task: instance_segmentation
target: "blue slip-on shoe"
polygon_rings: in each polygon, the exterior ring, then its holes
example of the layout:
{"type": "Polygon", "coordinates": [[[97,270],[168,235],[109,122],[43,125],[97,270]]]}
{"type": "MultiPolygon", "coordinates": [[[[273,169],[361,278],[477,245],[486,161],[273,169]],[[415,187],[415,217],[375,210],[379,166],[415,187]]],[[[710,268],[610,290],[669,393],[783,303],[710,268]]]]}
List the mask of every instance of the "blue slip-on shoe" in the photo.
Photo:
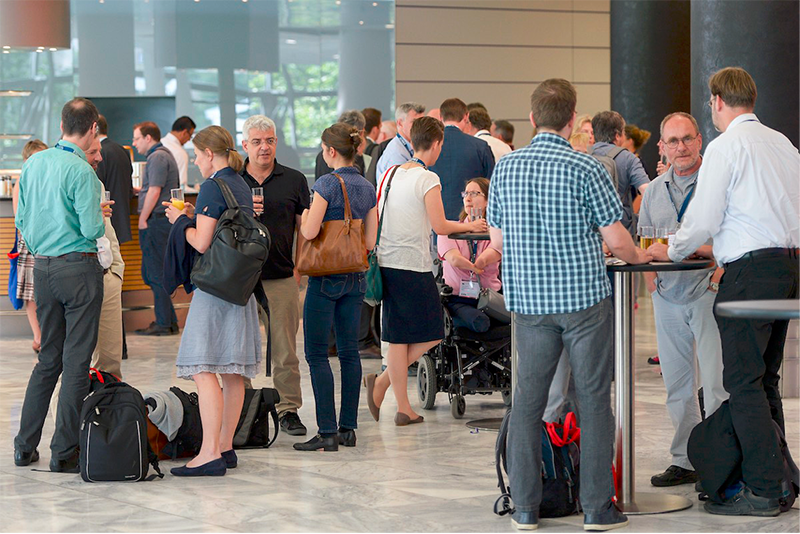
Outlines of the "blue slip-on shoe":
{"type": "Polygon", "coordinates": [[[529,531],[538,529],[538,513],[533,511],[526,512],[520,511],[514,511],[511,516],[512,525],[518,530],[529,531]]]}
{"type": "Polygon", "coordinates": [[[623,527],[628,525],[628,519],[616,506],[613,501],[605,511],[597,513],[585,513],[584,518],[584,530],[589,531],[605,531],[623,527]]]}
{"type": "Polygon", "coordinates": [[[205,464],[195,467],[191,467],[185,466],[173,468],[170,471],[172,475],[182,477],[207,476],[222,476],[226,474],[226,461],[221,457],[205,464]]]}
{"type": "Polygon", "coordinates": [[[227,469],[232,469],[237,467],[238,463],[238,458],[234,450],[232,449],[227,451],[223,451],[221,454],[222,459],[224,459],[226,464],[227,469]]]}

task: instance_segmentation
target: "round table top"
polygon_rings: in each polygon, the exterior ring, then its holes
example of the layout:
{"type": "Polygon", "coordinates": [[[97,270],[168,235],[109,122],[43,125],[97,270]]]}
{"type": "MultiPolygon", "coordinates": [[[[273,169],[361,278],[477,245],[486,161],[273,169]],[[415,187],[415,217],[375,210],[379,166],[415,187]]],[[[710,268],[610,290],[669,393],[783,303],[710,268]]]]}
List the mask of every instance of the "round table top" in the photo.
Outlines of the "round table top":
{"type": "Polygon", "coordinates": [[[777,320],[783,319],[787,320],[800,318],[800,300],[794,299],[782,299],[778,300],[766,300],[732,301],[717,304],[715,310],[718,315],[735,318],[777,320]]]}
{"type": "Polygon", "coordinates": [[[689,260],[685,260],[682,262],[653,262],[646,264],[630,265],[616,258],[606,258],[606,265],[609,272],[665,272],[684,271],[710,269],[715,266],[715,262],[709,259],[689,260]]]}
{"type": "Polygon", "coordinates": [[[490,240],[490,233],[454,233],[447,236],[451,239],[458,240],[490,240]]]}

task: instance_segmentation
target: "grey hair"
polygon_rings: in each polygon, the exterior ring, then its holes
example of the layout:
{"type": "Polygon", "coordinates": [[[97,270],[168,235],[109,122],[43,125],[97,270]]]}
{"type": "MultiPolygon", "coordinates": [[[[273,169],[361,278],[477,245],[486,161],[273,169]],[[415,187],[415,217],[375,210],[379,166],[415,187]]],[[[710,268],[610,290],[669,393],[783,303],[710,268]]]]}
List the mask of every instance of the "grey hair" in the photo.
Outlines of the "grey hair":
{"type": "Polygon", "coordinates": [[[249,131],[254,128],[258,131],[262,131],[275,130],[276,128],[274,121],[263,115],[254,115],[246,119],[242,128],[242,139],[246,141],[249,139],[249,131]]]}
{"type": "Polygon", "coordinates": [[[337,122],[344,123],[355,128],[360,131],[364,130],[366,125],[366,120],[364,116],[360,111],[356,110],[348,110],[341,113],[339,117],[337,122]]]}
{"type": "Polygon", "coordinates": [[[425,113],[425,106],[421,104],[414,102],[408,102],[400,105],[396,108],[395,117],[396,120],[404,120],[410,111],[414,111],[419,114],[425,113]]]}
{"type": "Polygon", "coordinates": [[[684,112],[673,112],[665,117],[662,121],[660,127],[660,135],[663,139],[663,131],[666,124],[671,119],[679,116],[685,118],[690,121],[693,125],[696,133],[700,133],[698,124],[695,118],[691,114],[684,112]]]}

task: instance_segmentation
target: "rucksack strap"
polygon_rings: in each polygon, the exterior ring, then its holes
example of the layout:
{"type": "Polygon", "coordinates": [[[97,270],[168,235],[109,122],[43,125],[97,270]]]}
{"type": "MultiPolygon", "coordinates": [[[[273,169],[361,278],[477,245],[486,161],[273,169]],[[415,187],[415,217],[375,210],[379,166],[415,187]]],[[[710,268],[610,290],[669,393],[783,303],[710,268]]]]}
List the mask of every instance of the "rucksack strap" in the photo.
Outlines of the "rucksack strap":
{"type": "MultiPolygon", "coordinates": [[[[278,436],[280,429],[279,419],[276,407],[274,402],[269,403],[270,409],[270,413],[273,423],[273,429],[274,427],[273,435],[268,442],[263,448],[269,448],[276,440],[278,436]]],[[[266,396],[265,398],[266,392],[263,388],[261,392],[263,402],[267,401],[266,396]]]]}
{"type": "Polygon", "coordinates": [[[628,149],[621,147],[616,146],[611,149],[610,149],[606,155],[612,159],[613,160],[622,152],[628,149]]]}
{"type": "Polygon", "coordinates": [[[271,321],[268,298],[263,288],[260,278],[256,283],[254,290],[254,294],[258,303],[264,311],[267,317],[267,325],[266,329],[267,339],[267,345],[265,361],[265,369],[267,378],[271,376],[271,321]]]}
{"type": "Polygon", "coordinates": [[[148,481],[156,480],[156,478],[163,479],[164,475],[161,471],[159,467],[158,456],[154,452],[151,447],[148,440],[147,447],[148,461],[156,473],[148,476],[143,480],[148,481]]]}
{"type": "Polygon", "coordinates": [[[211,178],[217,184],[221,191],[224,199],[228,208],[231,209],[239,208],[240,207],[228,185],[225,181],[220,178],[211,178]]]}

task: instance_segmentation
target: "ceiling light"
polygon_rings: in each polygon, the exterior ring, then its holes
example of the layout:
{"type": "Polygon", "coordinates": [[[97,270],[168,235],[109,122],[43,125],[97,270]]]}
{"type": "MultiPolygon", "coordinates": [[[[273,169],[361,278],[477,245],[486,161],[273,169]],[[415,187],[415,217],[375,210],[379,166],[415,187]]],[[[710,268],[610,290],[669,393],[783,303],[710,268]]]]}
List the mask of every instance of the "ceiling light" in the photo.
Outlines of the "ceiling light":
{"type": "Polygon", "coordinates": [[[385,27],[387,29],[394,29],[394,24],[386,24],[385,27]]]}
{"type": "Polygon", "coordinates": [[[360,22],[359,20],[359,25],[364,25],[364,21],[362,19],[360,22]]]}
{"type": "Polygon", "coordinates": [[[373,2],[372,5],[373,7],[377,7],[378,6],[378,2],[373,2]]]}
{"type": "Polygon", "coordinates": [[[41,49],[37,49],[36,51],[37,53],[41,53],[45,50],[41,49]]]}
{"type": "MultiPolygon", "coordinates": [[[[32,91],[26,90],[0,90],[0,97],[24,97],[32,95],[32,91]]],[[[10,53],[6,51],[5,53],[10,53]]]]}
{"type": "Polygon", "coordinates": [[[0,133],[0,139],[17,140],[25,140],[29,139],[34,136],[32,135],[34,134],[10,134],[0,133]]]}
{"type": "Polygon", "coordinates": [[[8,50],[11,48],[9,45],[5,45],[4,44],[3,49],[8,50]]]}
{"type": "Polygon", "coordinates": [[[286,44],[291,45],[295,45],[297,44],[297,40],[293,39],[286,39],[285,42],[286,44]]]}
{"type": "Polygon", "coordinates": [[[44,46],[40,46],[36,48],[39,50],[44,50],[45,47],[44,46]]]}
{"type": "Polygon", "coordinates": [[[51,47],[50,49],[49,47],[49,50],[55,52],[53,51],[57,51],[57,48],[55,48],[51,47]]]}
{"type": "Polygon", "coordinates": [[[8,54],[11,53],[7,50],[4,50],[3,53],[4,54],[8,54]]]}

